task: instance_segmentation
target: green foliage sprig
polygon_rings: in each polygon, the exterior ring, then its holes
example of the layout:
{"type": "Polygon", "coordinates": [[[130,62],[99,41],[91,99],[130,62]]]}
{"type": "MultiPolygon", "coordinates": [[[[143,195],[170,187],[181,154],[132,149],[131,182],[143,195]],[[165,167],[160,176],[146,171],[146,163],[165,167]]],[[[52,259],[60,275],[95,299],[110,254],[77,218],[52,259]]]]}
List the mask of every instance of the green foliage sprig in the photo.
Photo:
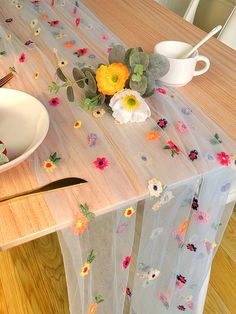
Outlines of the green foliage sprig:
{"type": "MultiPolygon", "coordinates": [[[[166,57],[159,54],[146,54],[141,47],[135,48],[131,48],[127,50],[122,45],[115,45],[111,51],[108,58],[109,64],[116,63],[121,63],[126,65],[129,71],[129,76],[125,87],[136,91],[144,97],[149,97],[155,92],[155,82],[161,77],[167,73],[169,69],[169,62],[166,57]]],[[[97,88],[96,77],[95,71],[89,67],[85,67],[79,68],[75,67],[72,71],[73,79],[67,78],[59,67],[56,71],[57,76],[62,82],[60,85],[53,81],[49,87],[50,92],[58,93],[61,88],[66,88],[67,93],[67,97],[70,102],[74,102],[74,85],[85,90],[85,97],[81,105],[85,110],[89,110],[93,109],[97,106],[103,105],[106,110],[110,112],[109,102],[112,97],[100,93],[97,88]]]]}

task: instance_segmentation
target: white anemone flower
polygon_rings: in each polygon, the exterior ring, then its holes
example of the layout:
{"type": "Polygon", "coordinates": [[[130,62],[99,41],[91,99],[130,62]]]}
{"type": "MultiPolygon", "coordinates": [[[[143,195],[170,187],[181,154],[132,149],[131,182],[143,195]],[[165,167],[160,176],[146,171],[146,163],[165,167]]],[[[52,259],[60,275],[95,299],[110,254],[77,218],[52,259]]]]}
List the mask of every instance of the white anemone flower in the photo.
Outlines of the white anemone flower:
{"type": "Polygon", "coordinates": [[[121,123],[134,122],[142,122],[146,120],[147,118],[151,116],[151,112],[149,107],[147,104],[138,92],[133,90],[127,89],[125,89],[121,91],[116,93],[111,99],[109,104],[113,111],[113,116],[117,121],[121,123]]]}

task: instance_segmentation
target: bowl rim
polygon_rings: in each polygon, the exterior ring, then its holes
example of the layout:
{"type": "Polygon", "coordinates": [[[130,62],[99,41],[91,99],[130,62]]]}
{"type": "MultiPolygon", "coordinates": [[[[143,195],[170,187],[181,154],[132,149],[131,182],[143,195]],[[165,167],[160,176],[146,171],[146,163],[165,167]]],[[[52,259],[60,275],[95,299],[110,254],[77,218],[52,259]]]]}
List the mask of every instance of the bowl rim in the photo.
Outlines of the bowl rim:
{"type": "Polygon", "coordinates": [[[22,154],[16,158],[2,165],[0,165],[0,173],[6,170],[10,169],[14,167],[14,164],[16,164],[15,167],[19,162],[23,161],[22,162],[34,152],[42,143],[46,137],[47,134],[49,129],[50,121],[49,114],[46,108],[42,102],[38,99],[30,94],[23,91],[18,90],[10,88],[1,88],[0,91],[0,95],[2,91],[6,91],[20,93],[26,95],[27,97],[29,96],[38,102],[45,114],[46,119],[46,123],[44,132],[39,141],[28,150],[27,150],[22,154]],[[25,158],[22,159],[23,155],[25,158]]]}

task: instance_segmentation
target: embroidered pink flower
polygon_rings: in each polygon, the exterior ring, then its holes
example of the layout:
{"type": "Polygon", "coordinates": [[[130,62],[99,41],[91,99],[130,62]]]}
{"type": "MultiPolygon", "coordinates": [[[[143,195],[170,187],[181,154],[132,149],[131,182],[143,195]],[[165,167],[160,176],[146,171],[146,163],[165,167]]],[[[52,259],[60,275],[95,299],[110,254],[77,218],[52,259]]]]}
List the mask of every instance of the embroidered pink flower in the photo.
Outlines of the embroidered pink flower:
{"type": "Polygon", "coordinates": [[[109,38],[108,34],[104,34],[101,36],[101,40],[104,42],[106,42],[109,38]]]}
{"type": "Polygon", "coordinates": [[[169,301],[167,295],[163,294],[165,293],[160,292],[158,296],[161,303],[168,309],[169,307],[169,301]]]}
{"type": "Polygon", "coordinates": [[[201,224],[207,224],[209,220],[209,213],[205,211],[199,210],[198,210],[194,212],[194,217],[197,222],[201,224]]]}
{"type": "Polygon", "coordinates": [[[187,310],[186,309],[183,305],[179,305],[177,306],[178,310],[183,311],[187,310]]]}
{"type": "Polygon", "coordinates": [[[76,18],[75,23],[77,27],[79,26],[80,22],[80,18],[78,18],[80,17],[76,18]]]}
{"type": "Polygon", "coordinates": [[[189,131],[189,129],[185,123],[181,121],[177,121],[176,124],[176,129],[181,133],[185,133],[189,131]]]}
{"type": "Polygon", "coordinates": [[[108,159],[104,158],[106,157],[99,158],[99,157],[93,162],[98,169],[102,170],[106,168],[107,166],[108,168],[109,163],[108,159]]]}
{"type": "Polygon", "coordinates": [[[49,101],[49,103],[50,105],[55,107],[59,105],[60,103],[60,99],[57,97],[53,97],[55,98],[51,98],[49,101]]]}
{"type": "Polygon", "coordinates": [[[130,265],[131,261],[131,256],[126,256],[123,261],[122,264],[122,268],[125,269],[130,265]]]}
{"type": "Polygon", "coordinates": [[[181,152],[180,151],[180,150],[172,141],[168,141],[167,144],[169,145],[170,149],[176,152],[177,153],[181,152]]]}
{"type": "Polygon", "coordinates": [[[176,288],[180,289],[183,288],[186,282],[186,281],[185,277],[181,275],[177,275],[176,284],[176,288]]]}
{"type": "Polygon", "coordinates": [[[229,155],[224,152],[221,152],[217,154],[217,159],[221,165],[228,166],[229,166],[231,162],[231,158],[230,155],[229,155]]]}
{"type": "Polygon", "coordinates": [[[112,48],[110,46],[108,49],[107,47],[107,51],[109,54],[112,50],[112,48]]]}
{"type": "Polygon", "coordinates": [[[167,91],[165,89],[161,88],[156,88],[155,91],[162,94],[167,94],[167,91]]]}
{"type": "Polygon", "coordinates": [[[26,54],[24,53],[22,53],[19,59],[19,62],[24,63],[26,59],[26,54]]]}

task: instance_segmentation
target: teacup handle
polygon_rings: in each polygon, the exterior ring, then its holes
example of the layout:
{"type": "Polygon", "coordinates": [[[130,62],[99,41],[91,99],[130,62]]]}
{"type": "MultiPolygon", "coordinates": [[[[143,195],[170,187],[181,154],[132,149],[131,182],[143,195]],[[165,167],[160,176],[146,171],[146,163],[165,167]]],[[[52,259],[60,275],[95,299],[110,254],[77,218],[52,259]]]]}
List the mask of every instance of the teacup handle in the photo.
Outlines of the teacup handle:
{"type": "Polygon", "coordinates": [[[204,65],[203,69],[194,71],[193,76],[198,76],[205,73],[206,72],[207,72],[210,66],[210,62],[208,58],[204,56],[200,55],[198,55],[197,58],[197,62],[200,61],[206,62],[205,63],[205,67],[204,65]]]}

